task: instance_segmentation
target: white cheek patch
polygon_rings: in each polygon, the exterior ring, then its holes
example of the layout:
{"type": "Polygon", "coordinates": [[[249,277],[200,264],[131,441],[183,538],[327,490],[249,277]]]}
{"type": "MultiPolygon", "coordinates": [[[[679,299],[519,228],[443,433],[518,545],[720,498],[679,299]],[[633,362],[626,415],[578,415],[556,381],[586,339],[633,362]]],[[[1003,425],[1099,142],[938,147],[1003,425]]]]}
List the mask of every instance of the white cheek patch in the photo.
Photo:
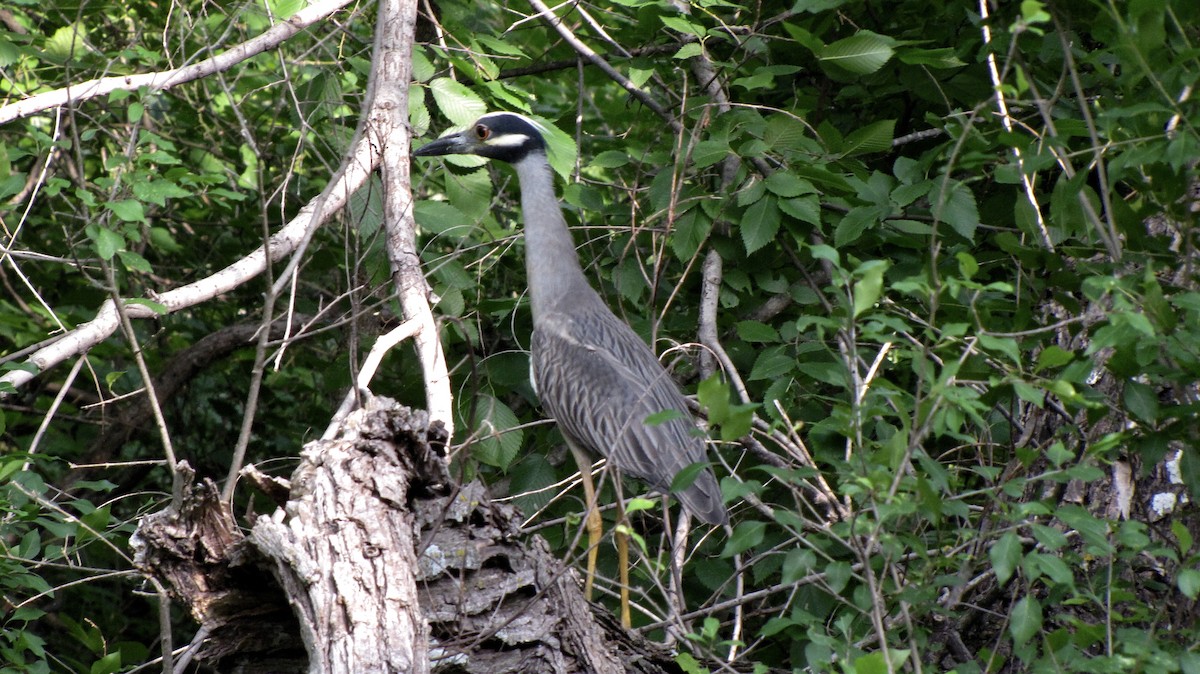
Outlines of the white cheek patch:
{"type": "Polygon", "coordinates": [[[483,142],[485,145],[495,147],[519,147],[530,140],[528,136],[521,134],[515,134],[511,133],[492,137],[483,142]]]}

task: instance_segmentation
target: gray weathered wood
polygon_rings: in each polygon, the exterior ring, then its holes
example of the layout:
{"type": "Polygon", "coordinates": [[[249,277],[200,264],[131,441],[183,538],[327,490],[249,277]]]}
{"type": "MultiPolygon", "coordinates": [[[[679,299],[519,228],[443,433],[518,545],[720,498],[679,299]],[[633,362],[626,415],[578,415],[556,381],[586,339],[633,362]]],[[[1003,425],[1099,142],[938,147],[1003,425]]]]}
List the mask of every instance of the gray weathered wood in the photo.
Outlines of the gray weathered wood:
{"type": "Polygon", "coordinates": [[[680,671],[669,653],[622,629],[608,613],[585,602],[576,575],[550,553],[543,539],[519,534],[519,518],[510,506],[492,503],[480,482],[458,486],[448,477],[443,461],[444,431],[423,412],[410,410],[379,397],[349,417],[337,438],[308,444],[289,483],[248,472],[248,478],[285,503],[275,514],[259,516],[248,537],[243,535],[209,481],[189,487],[179,511],[171,509],[145,517],[136,537],[138,567],[164,582],[200,623],[203,637],[193,655],[219,671],[260,672],[477,672],[489,674],[658,673],[680,671]]]}

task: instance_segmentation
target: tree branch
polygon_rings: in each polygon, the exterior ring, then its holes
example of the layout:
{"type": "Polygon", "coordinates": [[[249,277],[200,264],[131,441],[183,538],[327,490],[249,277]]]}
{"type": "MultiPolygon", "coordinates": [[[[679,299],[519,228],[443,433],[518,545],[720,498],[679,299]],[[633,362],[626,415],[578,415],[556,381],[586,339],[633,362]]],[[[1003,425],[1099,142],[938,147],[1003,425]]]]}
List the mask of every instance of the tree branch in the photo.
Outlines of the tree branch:
{"type": "Polygon", "coordinates": [[[417,246],[410,173],[410,150],[411,134],[408,124],[408,90],[412,77],[412,52],[416,20],[416,2],[411,0],[381,0],[378,32],[373,61],[373,72],[375,92],[369,115],[372,142],[382,150],[383,207],[386,236],[385,246],[391,267],[393,281],[406,321],[417,321],[414,341],[424,377],[427,407],[433,419],[445,425],[448,435],[453,436],[452,394],[447,364],[431,308],[430,296],[432,292],[425,279],[417,246]]]}
{"type": "Polygon", "coordinates": [[[682,132],[682,125],[660,104],[645,91],[636,86],[631,80],[619,72],[573,33],[553,11],[540,0],[529,0],[531,5],[560,35],[578,53],[607,74],[633,96],[662,118],[675,133],[682,132]]]}
{"type": "MultiPolygon", "coordinates": [[[[164,307],[168,314],[209,300],[233,289],[262,273],[268,264],[278,261],[300,247],[330,214],[344,206],[350,195],[366,182],[379,157],[378,147],[367,141],[365,136],[360,136],[340,169],[323,192],[304,206],[294,218],[272,236],[267,246],[259,248],[213,275],[161,294],[152,293],[149,298],[164,307]]],[[[0,385],[7,384],[19,388],[41,373],[76,355],[83,353],[111,336],[119,328],[119,318],[114,301],[110,299],[102,303],[93,319],[72,329],[60,339],[37,350],[24,361],[25,368],[13,370],[0,377],[0,385]]],[[[125,308],[130,319],[152,318],[158,315],[150,306],[126,302],[125,308]]],[[[0,390],[0,399],[8,394],[0,390]]]]}
{"type": "Polygon", "coordinates": [[[100,78],[35,95],[18,102],[0,108],[0,124],[57,107],[97,98],[118,90],[135,91],[145,86],[153,90],[164,90],[226,70],[251,57],[273,48],[308,27],[350,4],[352,0],[319,0],[299,11],[288,19],[274,26],[259,36],[237,45],[214,57],[183,67],[160,72],[100,78]]]}

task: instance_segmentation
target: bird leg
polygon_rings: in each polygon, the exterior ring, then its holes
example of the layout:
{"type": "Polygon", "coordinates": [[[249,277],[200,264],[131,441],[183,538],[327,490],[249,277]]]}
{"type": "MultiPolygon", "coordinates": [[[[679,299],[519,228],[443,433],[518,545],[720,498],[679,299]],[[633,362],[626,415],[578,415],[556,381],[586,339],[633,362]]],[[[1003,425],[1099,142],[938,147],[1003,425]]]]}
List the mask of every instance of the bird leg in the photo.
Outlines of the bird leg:
{"type": "Polygon", "coordinates": [[[620,600],[620,614],[622,626],[627,629],[631,627],[629,569],[628,530],[630,525],[627,519],[623,505],[623,499],[618,488],[617,509],[617,522],[614,533],[618,554],[619,586],[620,600]]]}
{"type": "Polygon", "coordinates": [[[595,486],[592,480],[591,471],[592,463],[587,454],[578,448],[573,443],[567,442],[579,468],[585,495],[585,525],[588,535],[587,570],[584,591],[586,600],[591,601],[599,546],[603,530],[595,486]]]}

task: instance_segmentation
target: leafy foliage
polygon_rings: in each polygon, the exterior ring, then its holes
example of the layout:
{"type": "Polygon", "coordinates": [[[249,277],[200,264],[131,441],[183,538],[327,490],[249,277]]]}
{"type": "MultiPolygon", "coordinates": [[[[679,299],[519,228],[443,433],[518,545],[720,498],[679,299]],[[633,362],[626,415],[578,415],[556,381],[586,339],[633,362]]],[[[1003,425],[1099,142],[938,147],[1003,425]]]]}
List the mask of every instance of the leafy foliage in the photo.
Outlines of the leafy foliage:
{"type": "MultiPolygon", "coordinates": [[[[546,124],[567,213],[593,284],[656,349],[707,411],[733,532],[692,537],[682,583],[693,653],[679,655],[684,671],[705,671],[704,656],[729,656],[763,667],[854,672],[927,671],[1200,672],[1194,616],[1200,588],[1194,419],[1200,321],[1193,231],[1200,114],[1193,99],[1200,6],[1188,2],[1003,4],[988,18],[964,4],[812,2],[795,5],[639,0],[558,8],[563,21],[626,81],[588,64],[524,3],[443,1],[419,29],[409,121],[425,137],[494,109],[521,110],[546,124]],[[721,259],[716,330],[726,372],[709,378],[696,337],[708,254],[721,259]]],[[[324,186],[354,130],[370,57],[371,19],[365,12],[298,37],[223,74],[165,91],[127,91],[0,127],[0,196],[5,200],[0,345],[5,368],[20,367],[22,349],[91,318],[106,296],[139,297],[205,276],[244,256],[324,186]]],[[[158,501],[169,483],[158,465],[163,449],[147,413],[125,430],[120,399],[142,388],[130,341],[114,339],[95,348],[71,375],[56,368],[5,399],[0,533],[5,599],[0,649],[5,671],[118,671],[145,660],[159,628],[152,601],[132,595],[124,543],[132,520],[158,501]],[[78,474],[71,464],[119,464],[78,474]]],[[[557,486],[573,471],[528,382],[529,320],[515,181],[508,170],[466,157],[414,164],[417,220],[455,382],[463,475],[481,475],[522,507],[565,559],[577,559],[582,494],[557,486]]],[[[297,276],[293,310],[315,320],[268,377],[254,420],[251,461],[289,456],[327,420],[370,336],[395,319],[380,242],[378,191],[366,190],[314,241],[297,276]]],[[[147,4],[89,6],[89,11],[16,2],[0,36],[0,91],[6,103],[95,76],[170,68],[260,33],[299,4],[183,5],[170,16],[147,4]]],[[[225,475],[244,415],[253,350],[228,348],[195,373],[163,407],[176,452],[215,477],[225,475]]],[[[262,322],[264,285],[250,284],[215,302],[133,326],[150,373],[170,372],[176,355],[232,324],[262,322]]],[[[633,573],[637,623],[657,637],[673,610],[668,536],[659,506],[630,512],[641,554],[633,573]]],[[[394,356],[378,389],[420,406],[420,370],[410,354],[394,356]]],[[[614,555],[601,554],[602,573],[615,579],[614,555]]]]}

